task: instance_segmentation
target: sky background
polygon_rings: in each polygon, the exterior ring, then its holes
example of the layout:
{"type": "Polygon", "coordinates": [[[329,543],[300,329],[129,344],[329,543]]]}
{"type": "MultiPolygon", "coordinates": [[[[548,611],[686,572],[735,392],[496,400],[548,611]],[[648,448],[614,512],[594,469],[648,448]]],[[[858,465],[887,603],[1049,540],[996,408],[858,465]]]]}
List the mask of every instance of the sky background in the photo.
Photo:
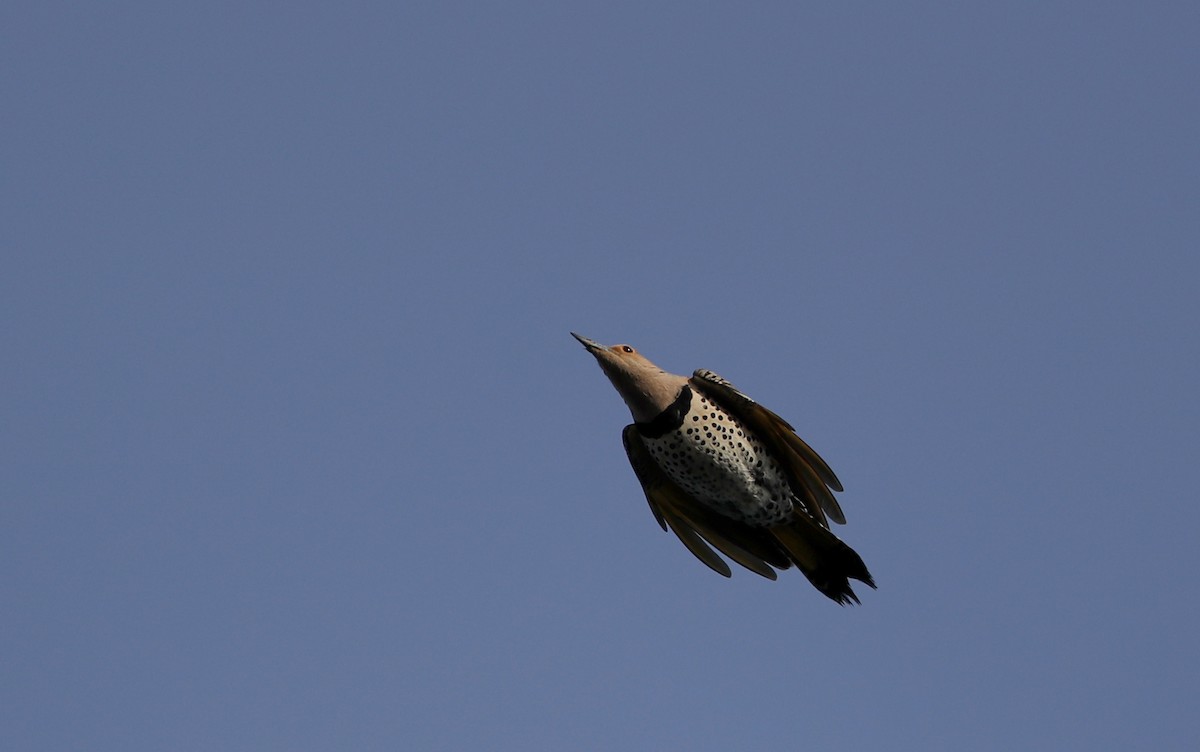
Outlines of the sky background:
{"type": "Polygon", "coordinates": [[[1197,749],[1200,745],[1199,552],[1200,326],[1200,7],[1195,3],[225,3],[17,3],[0,10],[0,352],[0,747],[6,750],[362,750],[1197,749]],[[853,609],[834,606],[792,571],[773,584],[741,570],[729,581],[712,574],[655,524],[619,443],[628,411],[570,330],[608,343],[629,342],[671,372],[711,368],[791,421],[842,477],[848,525],[836,531],[862,554],[880,586],[853,609]]]}

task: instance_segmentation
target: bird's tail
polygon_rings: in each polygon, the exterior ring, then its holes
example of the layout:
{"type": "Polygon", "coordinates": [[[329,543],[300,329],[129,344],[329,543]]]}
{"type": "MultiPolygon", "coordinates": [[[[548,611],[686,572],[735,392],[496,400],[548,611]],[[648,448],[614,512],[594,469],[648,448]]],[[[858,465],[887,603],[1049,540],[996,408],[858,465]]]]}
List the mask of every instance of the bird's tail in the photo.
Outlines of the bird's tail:
{"type": "Polygon", "coordinates": [[[790,523],[769,529],[791,560],[820,592],[841,605],[846,605],[850,602],[859,603],[859,599],[850,586],[848,579],[852,578],[863,582],[872,588],[876,586],[867,568],[858,554],[827,529],[820,526],[807,517],[797,515],[790,523]]]}

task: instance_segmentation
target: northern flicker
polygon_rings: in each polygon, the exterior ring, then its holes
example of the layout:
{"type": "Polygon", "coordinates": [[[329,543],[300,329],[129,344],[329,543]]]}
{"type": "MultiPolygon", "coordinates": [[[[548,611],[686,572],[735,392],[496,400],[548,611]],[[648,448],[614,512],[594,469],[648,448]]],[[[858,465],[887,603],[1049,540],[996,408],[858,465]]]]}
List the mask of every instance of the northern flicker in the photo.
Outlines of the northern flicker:
{"type": "Polygon", "coordinates": [[[664,531],[670,529],[697,558],[722,576],[732,576],[728,564],[713,551],[714,547],[738,564],[770,580],[794,564],[820,592],[841,605],[859,601],[847,579],[854,578],[874,588],[872,577],[858,554],[829,531],[828,520],[844,525],[845,517],[832,492],[844,489],[832,470],[779,416],[752,400],[715,373],[701,368],[689,378],[665,372],[628,345],[606,346],[572,333],[595,358],[630,410],[634,422],[623,429],[623,445],[655,517],[664,531]]]}

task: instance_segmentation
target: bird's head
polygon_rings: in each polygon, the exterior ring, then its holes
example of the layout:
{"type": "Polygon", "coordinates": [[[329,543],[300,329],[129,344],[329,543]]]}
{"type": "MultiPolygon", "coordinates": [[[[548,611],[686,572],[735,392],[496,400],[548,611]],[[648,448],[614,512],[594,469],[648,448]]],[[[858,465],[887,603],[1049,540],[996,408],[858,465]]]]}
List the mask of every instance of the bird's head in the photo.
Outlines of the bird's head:
{"type": "Polygon", "coordinates": [[[593,355],[630,410],[635,422],[648,422],[665,410],[674,402],[687,381],[685,377],[665,372],[642,355],[632,346],[624,344],[606,346],[572,332],[575,338],[593,355]]]}

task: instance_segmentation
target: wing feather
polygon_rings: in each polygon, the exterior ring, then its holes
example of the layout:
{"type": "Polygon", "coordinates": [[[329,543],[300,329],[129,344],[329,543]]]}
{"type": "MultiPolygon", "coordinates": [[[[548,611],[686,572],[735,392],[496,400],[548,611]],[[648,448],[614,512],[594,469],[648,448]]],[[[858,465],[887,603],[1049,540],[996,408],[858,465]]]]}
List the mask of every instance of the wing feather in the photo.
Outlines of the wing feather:
{"type": "Polygon", "coordinates": [[[783,462],[789,473],[793,490],[804,503],[810,516],[824,527],[828,527],[827,517],[840,525],[845,523],[845,515],[830,490],[843,491],[842,484],[825,461],[795,433],[794,428],[785,420],[738,390],[728,381],[711,371],[700,368],[693,375],[692,384],[755,432],[766,445],[768,450],[783,462]]]}
{"type": "Polygon", "coordinates": [[[669,524],[671,530],[688,549],[692,553],[712,570],[725,577],[731,577],[732,572],[727,563],[708,546],[702,537],[679,518],[672,518],[669,524]]]}
{"type": "Polygon", "coordinates": [[[649,453],[635,427],[631,425],[625,428],[622,436],[626,451],[652,511],[664,530],[671,530],[698,559],[723,576],[732,576],[728,565],[710,548],[710,544],[736,563],[761,576],[774,580],[777,576],[771,565],[786,568],[791,565],[787,555],[772,538],[733,520],[722,517],[693,499],[669,479],[658,467],[649,453]]]}

